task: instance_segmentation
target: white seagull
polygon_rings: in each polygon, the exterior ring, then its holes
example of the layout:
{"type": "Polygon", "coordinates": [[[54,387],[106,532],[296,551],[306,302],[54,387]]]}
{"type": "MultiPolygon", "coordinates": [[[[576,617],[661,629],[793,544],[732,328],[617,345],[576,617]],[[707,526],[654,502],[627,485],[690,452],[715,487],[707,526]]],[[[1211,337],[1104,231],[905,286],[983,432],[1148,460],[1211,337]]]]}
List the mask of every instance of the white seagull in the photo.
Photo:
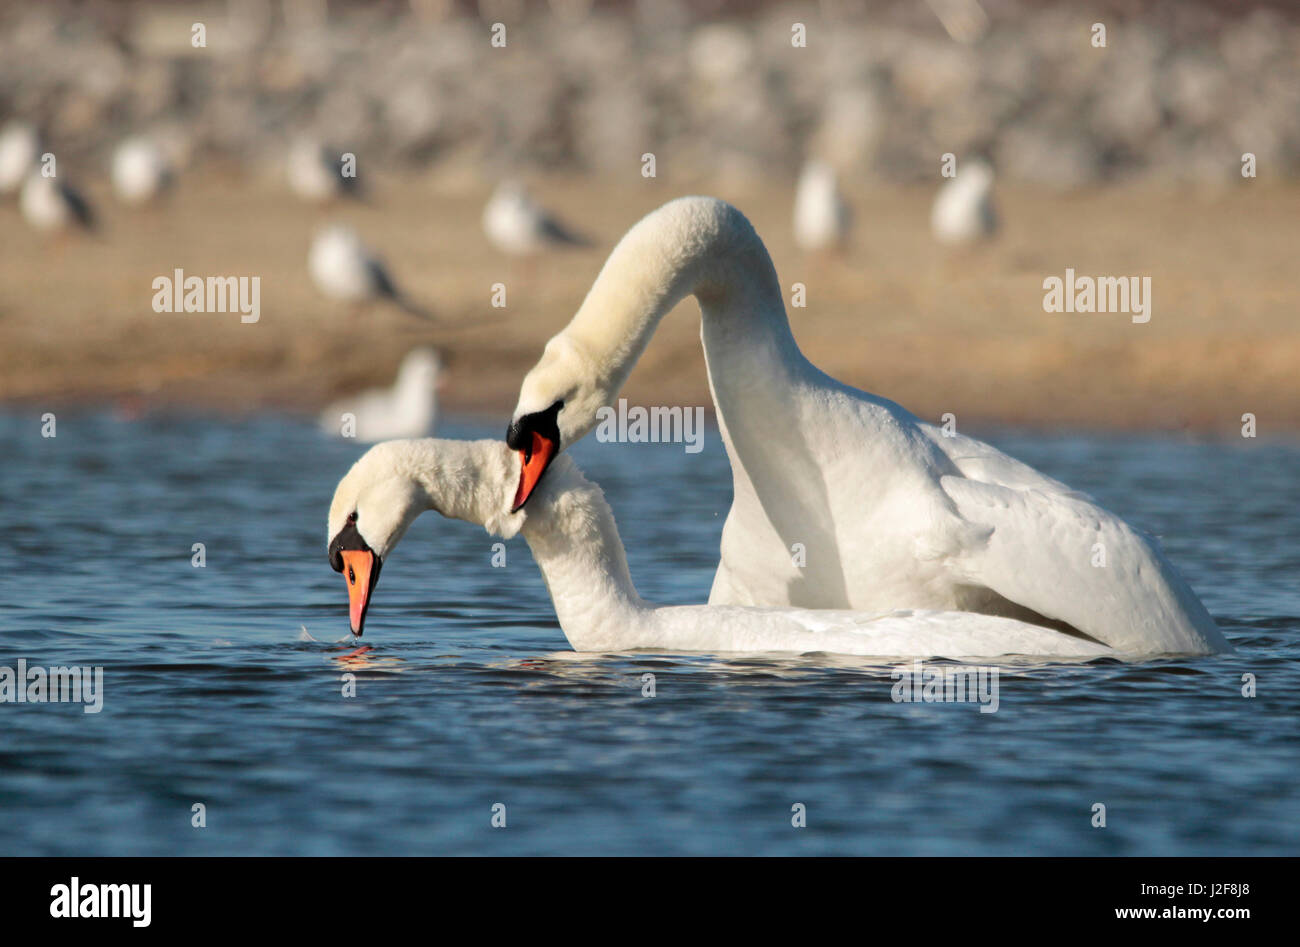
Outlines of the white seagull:
{"type": "Polygon", "coordinates": [[[47,177],[39,170],[33,170],[28,175],[19,197],[19,208],[25,220],[36,229],[48,232],[60,232],[74,226],[89,230],[95,227],[94,214],[89,204],[82,194],[72,187],[64,183],[62,178],[54,176],[47,177]]]}
{"type": "Polygon", "coordinates": [[[14,193],[22,187],[29,174],[39,161],[41,154],[40,136],[35,127],[29,123],[13,119],[0,130],[0,194],[14,193]]]}
{"type": "Polygon", "coordinates": [[[519,476],[520,458],[500,441],[389,440],[364,454],[339,483],[330,507],[327,528],[327,557],[348,583],[350,630],[361,636],[380,570],[412,522],[427,509],[485,527],[490,534],[508,538],[521,531],[542,573],[563,632],[573,648],[581,652],[617,652],[648,649],[673,652],[805,653],[820,652],[879,657],[989,657],[1012,655],[1079,658],[1117,655],[1110,647],[1012,618],[949,611],[893,609],[877,613],[715,605],[657,606],[642,599],[633,585],[613,514],[599,487],[587,480],[569,457],[559,457],[526,510],[513,510],[503,497],[519,476]]]}
{"type": "Polygon", "coordinates": [[[835,170],[827,163],[818,159],[809,159],[801,172],[796,191],[793,224],[796,246],[807,252],[817,252],[842,248],[847,240],[852,218],[851,210],[840,190],[835,170]]]}
{"type": "Polygon", "coordinates": [[[441,372],[441,362],[433,348],[421,347],[410,351],[401,364],[394,384],[389,388],[373,389],[338,400],[320,414],[320,427],[333,436],[345,436],[345,415],[350,415],[353,423],[352,436],[363,444],[396,438],[424,437],[433,434],[437,416],[437,388],[441,372]]]}
{"type": "Polygon", "coordinates": [[[485,233],[496,248],[505,253],[515,256],[531,256],[551,248],[585,246],[590,242],[560,222],[532,199],[525,187],[516,181],[504,181],[496,189],[485,207],[482,222],[485,233]]]}
{"type": "Polygon", "coordinates": [[[714,198],[690,197],[670,202],[639,221],[618,243],[570,324],[548,342],[540,360],[524,379],[506,440],[524,459],[511,505],[524,505],[554,457],[593,429],[599,408],[612,404],[663,316],[688,294],[699,302],[704,353],[722,439],[732,466],[734,501],[722,530],[721,557],[709,603],[846,609],[874,613],[900,608],[972,612],[1015,618],[1074,633],[1129,653],[1208,653],[1229,648],[1214,621],[1155,541],[1082,494],[973,438],[945,432],[891,401],[833,380],[805,358],[791,332],[775,267],[753,227],[737,209],[714,198]]]}
{"type": "Polygon", "coordinates": [[[994,177],[991,165],[979,159],[970,159],[960,164],[956,177],[946,181],[937,194],[932,208],[931,221],[932,232],[938,241],[949,244],[966,244],[991,236],[997,231],[998,219],[993,203],[992,192],[994,177]]]}
{"type": "Polygon", "coordinates": [[[308,254],[308,266],[311,277],[318,290],[330,298],[358,306],[380,300],[391,302],[410,314],[426,318],[432,318],[427,310],[413,302],[398,289],[381,260],[367,249],[353,229],[344,225],[332,225],[319,232],[314,239],[308,254]]]}
{"type": "Polygon", "coordinates": [[[359,176],[345,175],[341,152],[333,152],[318,141],[308,138],[300,138],[294,142],[288,153],[287,164],[287,178],[291,188],[298,196],[310,202],[324,203],[339,197],[359,197],[361,192],[359,176]]]}
{"type": "Polygon", "coordinates": [[[131,204],[143,204],[155,199],[171,185],[173,175],[172,165],[162,147],[154,140],[146,136],[133,136],[122,141],[115,149],[111,160],[110,175],[114,191],[123,202],[131,204]]]}

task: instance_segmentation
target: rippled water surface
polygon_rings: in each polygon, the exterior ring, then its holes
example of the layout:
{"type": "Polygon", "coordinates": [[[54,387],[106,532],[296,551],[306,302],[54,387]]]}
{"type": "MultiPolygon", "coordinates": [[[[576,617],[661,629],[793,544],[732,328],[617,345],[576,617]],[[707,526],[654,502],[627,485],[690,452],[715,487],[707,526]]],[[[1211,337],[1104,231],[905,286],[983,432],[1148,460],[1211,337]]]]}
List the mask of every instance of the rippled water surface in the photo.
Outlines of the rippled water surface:
{"type": "MultiPolygon", "coordinates": [[[[1298,772],[1300,448],[1293,444],[994,434],[992,441],[1157,534],[1237,647],[1235,654],[1205,659],[1004,669],[997,713],[979,714],[976,704],[895,704],[889,668],[846,666],[827,657],[774,661],[646,654],[576,659],[566,644],[523,540],[508,543],[506,568],[491,567],[492,539],[479,528],[426,514],[386,564],[364,639],[374,650],[349,658],[344,584],[325,562],[325,516],[334,485],[361,448],[324,439],[308,422],[271,417],[245,422],[59,414],[56,438],[41,439],[38,413],[1,415],[0,665],[103,665],[104,710],[89,715],[73,704],[0,704],[0,854],[686,853],[987,854],[1295,854],[1300,838],[1298,772]],[[806,805],[807,828],[791,827],[793,804],[806,805]],[[1241,696],[1243,674],[1256,675],[1258,697],[1241,696]],[[494,804],[506,806],[506,829],[490,826],[494,804]],[[193,804],[206,805],[206,828],[191,826],[193,804]],[[1094,803],[1106,805],[1106,828],[1091,826],[1094,803]],[[192,567],[193,543],[205,544],[206,567],[192,567]],[[655,697],[642,697],[644,674],[655,675],[655,697]],[[342,696],[346,673],[355,675],[356,697],[342,696]]],[[[666,603],[706,600],[731,487],[726,459],[712,429],[699,456],[672,445],[580,444],[574,455],[611,498],[642,595],[666,603]]],[[[448,423],[442,436],[499,436],[502,424],[448,423]]]]}

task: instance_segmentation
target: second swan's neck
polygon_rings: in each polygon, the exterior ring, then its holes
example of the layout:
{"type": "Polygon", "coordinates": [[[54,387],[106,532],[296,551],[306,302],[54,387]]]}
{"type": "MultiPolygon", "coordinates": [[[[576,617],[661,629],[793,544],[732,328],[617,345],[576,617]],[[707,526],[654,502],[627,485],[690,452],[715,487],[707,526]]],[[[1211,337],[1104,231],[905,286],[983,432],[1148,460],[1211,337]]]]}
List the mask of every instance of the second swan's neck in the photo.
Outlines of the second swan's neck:
{"type": "Polygon", "coordinates": [[[651,609],[637,593],[630,576],[625,553],[612,512],[599,487],[587,480],[564,454],[553,463],[530,505],[522,530],[547,585],[560,625],[575,650],[620,650],[636,639],[637,631],[651,609]]]}
{"type": "Polygon", "coordinates": [[[606,370],[603,386],[612,392],[619,390],[664,315],[688,294],[698,297],[705,323],[707,346],[769,352],[776,360],[793,366],[802,360],[790,330],[775,269],[767,251],[751,224],[735,207],[711,197],[687,197],[670,202],[639,221],[615,247],[565,334],[606,370]]]}

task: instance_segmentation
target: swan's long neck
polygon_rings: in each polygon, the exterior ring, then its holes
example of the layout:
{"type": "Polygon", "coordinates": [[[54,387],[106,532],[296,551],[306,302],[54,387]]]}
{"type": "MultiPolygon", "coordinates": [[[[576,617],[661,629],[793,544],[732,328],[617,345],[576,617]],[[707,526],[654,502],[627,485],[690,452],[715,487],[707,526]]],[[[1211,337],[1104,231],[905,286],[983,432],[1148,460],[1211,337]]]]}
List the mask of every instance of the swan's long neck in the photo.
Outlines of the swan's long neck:
{"type": "Polygon", "coordinates": [[[701,306],[710,358],[743,355],[751,371],[795,367],[803,361],[788,324],[776,272],[767,250],[747,219],[733,206],[712,198],[689,197],[676,200],[651,213],[628,231],[609,257],[584,302],[564,332],[589,357],[601,376],[598,380],[608,404],[620,389],[662,318],[687,295],[695,295],[701,306]],[[755,358],[772,364],[755,364],[755,358]]]}
{"type": "Polygon", "coordinates": [[[600,488],[586,479],[566,455],[556,459],[528,505],[522,532],[543,575],[562,629],[576,651],[621,650],[638,640],[638,631],[652,609],[639,596],[630,577],[625,552],[612,512],[600,488]]]}

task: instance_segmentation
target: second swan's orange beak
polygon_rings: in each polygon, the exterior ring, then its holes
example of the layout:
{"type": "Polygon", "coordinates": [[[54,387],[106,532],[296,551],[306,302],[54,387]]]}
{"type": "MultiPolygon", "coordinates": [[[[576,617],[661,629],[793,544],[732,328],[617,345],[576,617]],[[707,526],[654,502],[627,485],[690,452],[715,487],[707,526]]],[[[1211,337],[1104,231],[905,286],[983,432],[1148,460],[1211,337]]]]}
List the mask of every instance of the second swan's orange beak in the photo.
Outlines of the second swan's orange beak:
{"type": "Polygon", "coordinates": [[[344,566],[343,572],[348,585],[350,625],[352,633],[358,637],[362,635],[366,615],[370,602],[371,594],[378,578],[380,563],[377,556],[371,550],[343,550],[341,554],[344,566]]]}
{"type": "Polygon", "coordinates": [[[520,477],[511,512],[516,512],[526,503],[537,485],[555,453],[556,442],[534,431],[531,435],[531,442],[528,449],[519,451],[522,463],[520,477]]]}

